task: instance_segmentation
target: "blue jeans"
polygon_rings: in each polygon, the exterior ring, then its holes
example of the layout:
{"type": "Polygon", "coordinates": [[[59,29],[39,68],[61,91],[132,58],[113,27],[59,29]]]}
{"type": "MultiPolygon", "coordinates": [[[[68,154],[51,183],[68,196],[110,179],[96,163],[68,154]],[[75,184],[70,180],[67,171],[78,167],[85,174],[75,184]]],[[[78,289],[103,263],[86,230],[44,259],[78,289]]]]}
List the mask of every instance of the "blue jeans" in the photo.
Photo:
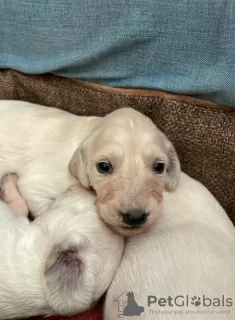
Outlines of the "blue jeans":
{"type": "Polygon", "coordinates": [[[193,95],[227,105],[235,106],[235,0],[54,0],[0,0],[0,68],[10,68],[31,74],[39,74],[50,72],[60,75],[79,78],[111,86],[127,87],[151,88],[171,92],[193,95]]]}

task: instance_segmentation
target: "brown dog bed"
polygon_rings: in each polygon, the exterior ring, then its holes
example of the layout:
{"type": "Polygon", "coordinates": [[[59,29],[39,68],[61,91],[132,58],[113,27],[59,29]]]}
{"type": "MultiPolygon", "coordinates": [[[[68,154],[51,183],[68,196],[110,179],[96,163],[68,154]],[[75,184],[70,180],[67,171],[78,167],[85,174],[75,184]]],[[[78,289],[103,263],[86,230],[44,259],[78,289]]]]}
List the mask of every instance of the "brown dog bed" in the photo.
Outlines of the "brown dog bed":
{"type": "Polygon", "coordinates": [[[203,183],[215,196],[223,206],[235,224],[235,109],[219,106],[212,103],[183,96],[173,95],[150,90],[113,89],[72,79],[66,79],[52,75],[34,76],[29,76],[10,70],[1,70],[0,75],[0,99],[14,99],[23,100],[63,109],[79,115],[103,115],[115,109],[128,106],[135,108],[149,116],[156,124],[160,128],[164,131],[174,144],[181,160],[182,170],[203,183]]]}

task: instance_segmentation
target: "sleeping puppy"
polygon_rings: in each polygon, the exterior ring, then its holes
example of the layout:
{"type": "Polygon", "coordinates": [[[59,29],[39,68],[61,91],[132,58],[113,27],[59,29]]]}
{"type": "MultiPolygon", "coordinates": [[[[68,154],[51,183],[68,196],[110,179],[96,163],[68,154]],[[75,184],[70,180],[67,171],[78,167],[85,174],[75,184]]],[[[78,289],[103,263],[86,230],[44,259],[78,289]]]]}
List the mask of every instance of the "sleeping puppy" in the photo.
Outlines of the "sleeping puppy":
{"type": "Polygon", "coordinates": [[[203,185],[186,175],[182,174],[179,186],[174,193],[165,193],[164,196],[162,216],[156,225],[146,234],[127,239],[121,264],[108,291],[105,306],[105,320],[123,319],[144,320],[170,320],[174,319],[197,320],[235,320],[235,229],[225,212],[217,201],[203,185]]]}
{"type": "MultiPolygon", "coordinates": [[[[18,187],[30,210],[34,217],[39,216],[57,196],[79,180],[85,188],[93,188],[97,195],[96,205],[98,213],[105,223],[112,227],[115,231],[126,236],[142,233],[155,223],[161,211],[162,196],[164,190],[172,191],[176,189],[180,174],[180,164],[173,145],[151,120],[142,114],[130,108],[119,109],[104,117],[80,117],[54,108],[50,108],[19,101],[2,101],[0,103],[0,151],[0,178],[7,173],[14,173],[18,175],[18,187]]],[[[12,204],[14,211],[17,206],[12,204]]]]}
{"type": "MultiPolygon", "coordinates": [[[[31,224],[25,216],[14,216],[4,202],[0,202],[0,319],[24,318],[37,315],[70,315],[82,312],[92,307],[106,291],[120,262],[123,249],[123,238],[110,230],[100,219],[96,213],[95,196],[77,185],[51,203],[50,207],[31,224]]],[[[18,196],[15,186],[15,180],[10,176],[4,181],[9,184],[4,196],[10,204],[18,196]]],[[[19,206],[19,211],[25,208],[19,206]]]]}

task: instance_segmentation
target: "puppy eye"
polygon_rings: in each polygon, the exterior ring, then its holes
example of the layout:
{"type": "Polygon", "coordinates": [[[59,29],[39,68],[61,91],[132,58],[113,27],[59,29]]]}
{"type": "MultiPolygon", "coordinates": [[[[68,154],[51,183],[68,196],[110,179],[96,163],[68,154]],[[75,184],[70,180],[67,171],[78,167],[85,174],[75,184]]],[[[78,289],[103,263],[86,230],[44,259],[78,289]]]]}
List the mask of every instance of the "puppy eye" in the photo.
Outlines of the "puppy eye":
{"type": "Polygon", "coordinates": [[[157,173],[160,174],[162,174],[163,173],[165,168],[165,164],[161,161],[155,161],[152,166],[152,170],[157,173]]]}
{"type": "Polygon", "coordinates": [[[113,169],[111,164],[107,162],[103,161],[102,161],[98,163],[97,162],[96,167],[99,173],[104,174],[111,173],[113,169]]]}

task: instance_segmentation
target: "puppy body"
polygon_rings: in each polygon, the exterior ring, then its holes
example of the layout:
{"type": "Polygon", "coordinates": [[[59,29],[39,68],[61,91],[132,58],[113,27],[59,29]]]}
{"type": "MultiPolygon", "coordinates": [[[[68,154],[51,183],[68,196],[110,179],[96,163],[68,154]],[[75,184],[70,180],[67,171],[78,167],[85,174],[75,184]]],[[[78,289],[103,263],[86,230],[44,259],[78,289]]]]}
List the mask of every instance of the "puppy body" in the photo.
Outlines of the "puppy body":
{"type": "MultiPolygon", "coordinates": [[[[33,216],[38,216],[55,198],[78,180],[86,188],[93,188],[97,195],[97,212],[103,220],[117,232],[127,236],[141,233],[153,225],[160,215],[163,191],[166,190],[171,191],[175,190],[178,184],[180,173],[180,164],[175,149],[171,143],[149,118],[131,108],[121,108],[102,118],[94,117],[79,117],[60,110],[18,101],[1,101],[0,102],[0,139],[0,179],[7,173],[16,173],[18,177],[18,187],[33,216]]],[[[17,207],[15,203],[11,203],[11,208],[17,207]]]]}
{"type": "Polygon", "coordinates": [[[1,151],[0,158],[0,179],[7,173],[16,173],[18,176],[18,186],[23,197],[26,201],[31,211],[35,217],[48,206],[57,196],[65,191],[70,186],[77,182],[76,178],[71,175],[68,170],[68,164],[74,152],[91,129],[93,121],[97,118],[89,117],[79,117],[55,108],[48,108],[33,104],[20,101],[10,101],[0,100],[0,132],[1,138],[0,147],[1,151]]]}
{"type": "Polygon", "coordinates": [[[24,318],[36,315],[51,315],[56,314],[69,315],[85,311],[91,307],[103,294],[109,285],[120,261],[123,249],[123,238],[112,232],[109,228],[105,226],[96,214],[95,199],[91,194],[83,190],[75,188],[62,195],[44,212],[31,224],[26,217],[17,217],[12,214],[4,203],[0,201],[0,319],[24,318]]]}
{"type": "MultiPolygon", "coordinates": [[[[127,239],[123,258],[119,269],[108,291],[105,307],[105,320],[112,320],[117,318],[130,319],[123,314],[125,308],[117,309],[121,306],[122,293],[131,292],[140,307],[144,306],[144,311],[138,308],[136,313],[132,314],[132,320],[150,320],[193,319],[197,320],[222,319],[231,320],[235,319],[235,229],[231,222],[222,208],[206,188],[198,182],[182,173],[179,186],[174,193],[164,193],[162,216],[158,222],[147,234],[127,239]],[[233,301],[233,305],[221,307],[214,307],[192,306],[190,297],[195,296],[200,297],[202,302],[203,295],[212,299],[220,299],[222,305],[223,295],[233,301]],[[152,302],[148,307],[148,296],[154,296],[158,299],[179,296],[183,296],[185,302],[187,294],[189,298],[189,306],[169,306],[166,301],[165,307],[153,302],[154,298],[150,298],[152,302]],[[199,312],[214,309],[214,315],[199,312]],[[184,314],[179,314],[182,309],[184,314]],[[187,310],[193,312],[187,314],[187,310]],[[163,310],[169,312],[164,314],[163,310]]],[[[182,304],[183,298],[179,298],[178,303],[182,304]]],[[[125,307],[127,299],[125,298],[125,307]]]]}

